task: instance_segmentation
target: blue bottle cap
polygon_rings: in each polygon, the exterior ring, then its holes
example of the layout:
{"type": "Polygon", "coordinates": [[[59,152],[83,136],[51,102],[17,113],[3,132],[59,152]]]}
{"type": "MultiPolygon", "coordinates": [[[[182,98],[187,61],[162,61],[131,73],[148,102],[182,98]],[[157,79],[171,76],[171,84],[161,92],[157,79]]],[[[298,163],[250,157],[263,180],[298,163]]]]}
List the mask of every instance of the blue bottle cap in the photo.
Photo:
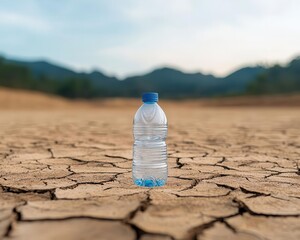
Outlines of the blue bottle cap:
{"type": "Polygon", "coordinates": [[[142,97],[142,101],[145,103],[151,103],[158,102],[158,93],[154,92],[145,92],[147,93],[143,93],[142,97]]]}

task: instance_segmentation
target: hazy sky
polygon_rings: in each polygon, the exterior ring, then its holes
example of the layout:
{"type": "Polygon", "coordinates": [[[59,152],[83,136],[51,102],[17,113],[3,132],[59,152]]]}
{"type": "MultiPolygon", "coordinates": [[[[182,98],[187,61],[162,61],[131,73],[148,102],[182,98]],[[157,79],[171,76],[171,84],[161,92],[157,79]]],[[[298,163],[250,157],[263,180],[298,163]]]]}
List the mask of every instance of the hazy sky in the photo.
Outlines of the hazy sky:
{"type": "Polygon", "coordinates": [[[145,72],[162,65],[174,66],[186,71],[198,71],[220,75],[226,74],[240,66],[247,64],[285,62],[300,54],[300,0],[294,0],[21,0],[0,0],[0,54],[10,57],[17,57],[27,59],[47,59],[70,66],[79,70],[89,70],[97,68],[107,73],[122,76],[145,72]]]}

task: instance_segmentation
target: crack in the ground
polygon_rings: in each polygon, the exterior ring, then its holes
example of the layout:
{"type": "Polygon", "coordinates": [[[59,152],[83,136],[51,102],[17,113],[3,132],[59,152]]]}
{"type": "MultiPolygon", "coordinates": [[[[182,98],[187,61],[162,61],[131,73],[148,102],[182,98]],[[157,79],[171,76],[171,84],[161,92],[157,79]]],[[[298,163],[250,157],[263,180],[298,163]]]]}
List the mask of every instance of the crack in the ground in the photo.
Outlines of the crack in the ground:
{"type": "Polygon", "coordinates": [[[282,173],[280,172],[275,172],[273,173],[272,173],[266,176],[264,176],[265,179],[270,177],[279,175],[282,173]]]}
{"type": "Polygon", "coordinates": [[[228,189],[232,191],[238,189],[231,186],[224,184],[215,183],[218,187],[222,187],[228,189]]]}
{"type": "Polygon", "coordinates": [[[221,160],[216,163],[219,164],[220,164],[227,160],[226,157],[222,157],[222,159],[221,160]]]}
{"type": "Polygon", "coordinates": [[[233,201],[235,203],[237,203],[240,210],[240,211],[250,213],[248,214],[256,216],[273,217],[279,218],[292,217],[300,217],[300,214],[268,214],[260,213],[253,211],[248,207],[246,203],[245,203],[241,200],[237,198],[234,198],[233,201]]]}
{"type": "Polygon", "coordinates": [[[64,176],[56,177],[43,178],[39,179],[42,181],[49,180],[60,179],[64,179],[65,178],[70,180],[72,180],[68,178],[68,177],[73,175],[77,173],[71,173],[69,174],[64,176]]]}
{"type": "Polygon", "coordinates": [[[54,190],[55,190],[55,188],[47,189],[24,189],[12,187],[7,186],[3,185],[0,185],[1,189],[2,187],[3,192],[8,192],[17,194],[28,193],[36,193],[41,194],[48,193],[54,190]]]}
{"type": "Polygon", "coordinates": [[[48,148],[47,151],[51,154],[51,158],[54,159],[54,157],[55,159],[54,154],[51,148],[48,148]]]}
{"type": "MultiPolygon", "coordinates": [[[[95,160],[89,161],[83,160],[77,157],[64,157],[78,162],[79,162],[83,164],[93,163],[98,164],[109,164],[113,166],[114,167],[119,168],[121,167],[116,166],[115,163],[100,161],[95,160]]],[[[122,161],[118,163],[123,163],[128,161],[129,160],[125,159],[127,161],[122,161]]],[[[121,158],[119,159],[123,159],[125,158],[121,158]]]]}
{"type": "Polygon", "coordinates": [[[171,193],[173,192],[169,193],[179,198],[192,198],[190,197],[195,198],[217,198],[227,196],[230,194],[230,191],[226,192],[228,193],[217,195],[212,196],[210,195],[191,195],[193,194],[189,195],[182,195],[175,193],[171,193]]]}
{"type": "Polygon", "coordinates": [[[175,167],[181,169],[185,164],[180,162],[180,158],[176,158],[176,164],[178,165],[175,167]]]}
{"type": "Polygon", "coordinates": [[[238,169],[226,166],[227,165],[222,165],[217,163],[212,166],[216,166],[224,168],[226,170],[240,171],[238,169]]]}
{"type": "Polygon", "coordinates": [[[242,192],[248,194],[255,194],[252,196],[247,198],[252,198],[262,196],[269,196],[272,194],[267,194],[262,192],[252,191],[254,190],[249,190],[241,186],[239,187],[242,192]]]}
{"type": "Polygon", "coordinates": [[[146,198],[140,202],[139,206],[134,210],[128,214],[128,215],[125,219],[125,221],[129,221],[133,219],[139,211],[141,212],[145,212],[147,209],[151,204],[152,198],[151,200],[150,194],[150,190],[145,193],[146,194],[146,198]]]}
{"type": "Polygon", "coordinates": [[[192,189],[200,183],[200,180],[196,179],[192,179],[192,181],[191,185],[179,191],[180,192],[186,191],[187,190],[192,189]]]}
{"type": "Polygon", "coordinates": [[[297,169],[298,169],[296,173],[296,174],[300,176],[300,167],[298,163],[297,164],[297,169]]]}
{"type": "Polygon", "coordinates": [[[152,199],[151,198],[150,194],[150,190],[146,192],[146,198],[142,201],[140,203],[138,207],[128,214],[128,216],[122,221],[129,226],[135,231],[136,235],[136,240],[140,240],[143,235],[148,234],[162,236],[167,236],[172,239],[174,238],[166,234],[162,234],[158,233],[145,231],[132,222],[131,220],[135,218],[136,214],[139,212],[145,212],[151,204],[152,199]]]}
{"type": "Polygon", "coordinates": [[[27,201],[22,201],[24,202],[20,203],[12,209],[13,217],[13,218],[9,224],[4,234],[4,237],[10,237],[11,234],[13,230],[13,226],[15,222],[21,221],[21,213],[16,209],[21,206],[25,206],[27,203],[27,201]]]}
{"type": "Polygon", "coordinates": [[[29,219],[21,219],[18,221],[23,222],[44,222],[63,221],[75,219],[90,219],[97,220],[114,221],[120,221],[123,219],[116,219],[101,217],[97,217],[80,215],[78,216],[74,216],[58,218],[47,218],[29,219]]]}
{"type": "MultiPolygon", "coordinates": [[[[270,217],[291,217],[291,215],[279,215],[259,214],[252,211],[241,201],[235,198],[232,201],[237,204],[238,209],[238,213],[223,217],[216,218],[208,223],[200,225],[196,227],[189,231],[189,237],[186,239],[196,240],[199,238],[198,237],[204,234],[205,230],[215,227],[214,226],[217,222],[224,224],[228,229],[234,233],[244,233],[250,235],[259,239],[267,240],[267,238],[259,236],[253,233],[240,231],[233,226],[228,223],[227,220],[234,217],[241,215],[242,215],[247,212],[248,213],[252,215],[270,217]]],[[[300,216],[298,215],[299,216],[294,216],[296,217],[300,216]]]]}
{"type": "MultiPolygon", "coordinates": [[[[77,180],[66,178],[75,182],[77,182],[73,185],[64,187],[57,188],[60,189],[64,190],[69,189],[73,189],[79,186],[80,185],[92,184],[95,185],[104,185],[105,183],[112,182],[116,181],[118,176],[124,174],[122,173],[117,173],[113,175],[109,180],[105,180],[98,182],[86,181],[88,182],[78,182],[77,180]]],[[[103,189],[104,191],[109,189],[107,188],[108,189],[103,189]]],[[[112,188],[111,186],[110,188],[112,188]]]]}
{"type": "Polygon", "coordinates": [[[237,213],[227,216],[216,218],[209,222],[204,224],[198,225],[200,226],[195,227],[188,232],[188,235],[186,239],[191,240],[197,240],[197,238],[200,234],[200,237],[204,232],[204,231],[213,227],[215,223],[219,222],[224,224],[226,225],[224,226],[229,226],[230,230],[234,230],[234,231],[236,230],[229,225],[230,224],[225,224],[225,223],[226,220],[234,217],[240,215],[240,213],[237,213]]]}
{"type": "Polygon", "coordinates": [[[133,159],[120,156],[118,156],[106,154],[104,156],[111,158],[118,158],[128,160],[126,161],[130,161],[133,159]]]}

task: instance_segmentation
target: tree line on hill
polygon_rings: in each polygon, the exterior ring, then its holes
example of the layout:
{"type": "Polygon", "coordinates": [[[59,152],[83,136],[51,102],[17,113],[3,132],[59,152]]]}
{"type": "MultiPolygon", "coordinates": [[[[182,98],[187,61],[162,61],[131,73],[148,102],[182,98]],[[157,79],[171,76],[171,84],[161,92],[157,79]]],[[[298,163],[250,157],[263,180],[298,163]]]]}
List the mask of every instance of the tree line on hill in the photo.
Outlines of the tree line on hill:
{"type": "Polygon", "coordinates": [[[276,65],[268,68],[260,66],[242,68],[223,78],[218,78],[212,75],[205,75],[198,72],[194,73],[185,73],[175,69],[169,68],[160,68],[144,75],[130,77],[120,80],[115,77],[108,76],[98,71],[87,73],[73,71],[67,68],[44,61],[30,62],[13,60],[0,58],[0,86],[19,89],[24,89],[38,91],[61,96],[68,98],[84,98],[88,99],[92,98],[109,97],[139,97],[143,91],[155,91],[159,92],[161,97],[166,98],[192,98],[221,96],[251,94],[249,95],[275,94],[300,92],[300,58],[295,59],[285,66],[276,65]]]}
{"type": "Polygon", "coordinates": [[[0,86],[11,88],[19,89],[23,89],[44,92],[44,93],[53,94],[69,98],[90,98],[97,97],[101,96],[101,90],[93,87],[92,83],[88,79],[71,77],[62,79],[59,81],[51,78],[45,74],[41,74],[35,77],[31,69],[25,66],[10,62],[0,59],[0,86]]]}
{"type": "Polygon", "coordinates": [[[300,92],[300,58],[296,58],[290,62],[287,66],[276,65],[268,69],[264,72],[258,75],[247,87],[247,93],[256,95],[269,94],[275,94],[300,92]]]}

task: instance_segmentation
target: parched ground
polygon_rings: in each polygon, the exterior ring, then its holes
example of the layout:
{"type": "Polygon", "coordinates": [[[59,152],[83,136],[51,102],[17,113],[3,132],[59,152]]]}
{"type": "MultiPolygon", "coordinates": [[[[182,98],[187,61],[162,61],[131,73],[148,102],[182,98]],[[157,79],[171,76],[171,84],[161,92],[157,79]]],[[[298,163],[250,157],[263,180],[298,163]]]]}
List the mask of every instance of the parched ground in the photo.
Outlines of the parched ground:
{"type": "Polygon", "coordinates": [[[165,107],[169,122],[168,148],[169,178],[166,186],[154,189],[141,188],[133,185],[131,178],[132,144],[132,119],[136,108],[101,108],[58,111],[0,110],[0,239],[61,240],[86,239],[90,240],[109,239],[115,240],[122,239],[160,240],[181,239],[193,240],[228,239],[266,240],[283,239],[300,239],[300,108],[204,108],[193,106],[182,107],[170,106],[165,107]]]}

